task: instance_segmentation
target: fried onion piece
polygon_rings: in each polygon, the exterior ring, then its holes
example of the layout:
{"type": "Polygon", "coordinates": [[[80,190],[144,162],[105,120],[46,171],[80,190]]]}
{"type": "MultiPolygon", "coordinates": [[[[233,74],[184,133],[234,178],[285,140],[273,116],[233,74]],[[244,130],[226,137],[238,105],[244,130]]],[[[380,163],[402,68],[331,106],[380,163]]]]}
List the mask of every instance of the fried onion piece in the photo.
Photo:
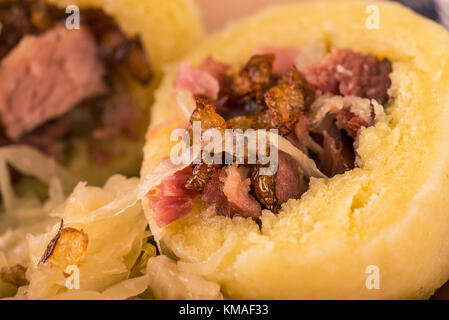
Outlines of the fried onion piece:
{"type": "Polygon", "coordinates": [[[238,129],[245,130],[249,129],[253,127],[253,123],[255,119],[255,116],[251,115],[244,115],[242,116],[238,116],[233,118],[229,120],[228,121],[229,126],[233,129],[238,129]]]}
{"type": "Polygon", "coordinates": [[[13,285],[19,287],[24,286],[28,284],[28,281],[25,274],[27,269],[23,266],[19,264],[18,264],[12,267],[3,267],[0,271],[0,279],[5,282],[13,285]]]}
{"type": "Polygon", "coordinates": [[[270,89],[265,95],[265,100],[268,107],[272,112],[276,113],[284,125],[286,127],[292,129],[293,125],[297,122],[301,115],[304,110],[304,97],[301,89],[294,84],[282,82],[278,85],[270,89]]]}
{"type": "Polygon", "coordinates": [[[294,84],[299,88],[301,88],[304,99],[306,109],[309,108],[316,98],[316,91],[314,87],[307,82],[295,66],[292,66],[286,74],[282,78],[282,83],[294,84]]]}
{"type": "Polygon", "coordinates": [[[288,135],[292,131],[292,127],[286,125],[282,120],[280,114],[272,109],[268,109],[259,113],[255,118],[252,124],[252,128],[259,130],[260,129],[270,130],[271,129],[275,129],[279,130],[279,134],[282,136],[288,135]]]}
{"type": "Polygon", "coordinates": [[[253,188],[253,194],[258,201],[266,208],[271,211],[276,213],[279,211],[280,207],[276,198],[275,191],[276,179],[276,175],[260,175],[260,166],[256,165],[251,168],[251,184],[253,188]]]}
{"type": "Polygon", "coordinates": [[[63,228],[63,221],[61,221],[61,225],[57,234],[50,242],[40,262],[41,263],[48,263],[52,266],[60,268],[61,270],[65,270],[68,265],[78,265],[86,253],[88,245],[88,235],[82,231],[72,228],[63,228]]]}
{"type": "Polygon", "coordinates": [[[218,165],[199,164],[194,166],[192,175],[186,183],[185,186],[186,189],[192,190],[200,193],[203,192],[206,185],[210,180],[213,175],[219,171],[222,166],[218,165]]]}
{"type": "Polygon", "coordinates": [[[86,9],[81,14],[82,22],[88,26],[97,40],[100,46],[100,52],[104,59],[111,65],[116,65],[124,67],[134,78],[144,84],[146,84],[152,79],[153,71],[147,57],[139,36],[133,39],[129,39],[119,27],[114,18],[105,13],[102,9],[86,9]]]}
{"type": "Polygon", "coordinates": [[[244,67],[239,74],[234,77],[232,87],[234,94],[239,97],[243,101],[247,101],[250,99],[255,98],[258,103],[263,102],[264,91],[274,83],[274,79],[272,71],[275,56],[271,54],[266,55],[253,55],[244,67]]]}
{"type": "Polygon", "coordinates": [[[224,118],[219,115],[216,111],[213,105],[211,100],[205,97],[196,97],[196,108],[193,112],[190,118],[190,123],[189,130],[192,138],[193,122],[197,121],[201,122],[201,126],[202,132],[206,131],[209,129],[215,128],[219,130],[225,130],[228,126],[224,118]]]}

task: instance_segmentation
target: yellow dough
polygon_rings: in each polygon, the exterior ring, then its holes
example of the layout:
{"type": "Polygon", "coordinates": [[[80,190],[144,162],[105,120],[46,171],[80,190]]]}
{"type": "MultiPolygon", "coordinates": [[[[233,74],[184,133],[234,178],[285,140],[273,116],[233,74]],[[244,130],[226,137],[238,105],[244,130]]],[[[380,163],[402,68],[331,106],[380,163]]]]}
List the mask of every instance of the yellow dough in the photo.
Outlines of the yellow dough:
{"type": "MultiPolygon", "coordinates": [[[[299,200],[289,200],[279,215],[264,211],[262,231],[251,219],[201,216],[204,206],[198,202],[188,218],[173,223],[163,230],[156,228],[148,201],[144,203],[147,218],[164,251],[181,259],[179,263],[184,269],[196,272],[221,285],[224,297],[241,299],[328,299],[382,299],[429,298],[449,277],[449,82],[449,35],[442,27],[395,3],[358,1],[333,1],[291,5],[271,9],[232,25],[207,39],[184,59],[197,65],[210,54],[216,59],[236,66],[244,63],[258,44],[263,43],[282,47],[303,46],[322,40],[330,47],[347,48],[389,59],[393,64],[391,101],[386,110],[386,116],[374,126],[362,131],[357,151],[361,160],[361,167],[330,179],[313,179],[309,191],[299,200]],[[370,29],[366,27],[368,5],[375,5],[379,8],[380,29],[370,29]],[[369,266],[378,266],[381,289],[367,289],[367,281],[372,273],[369,266]]],[[[156,95],[141,176],[148,174],[170,151],[169,137],[172,129],[187,120],[179,116],[173,86],[177,65],[172,65],[156,95]]]]}

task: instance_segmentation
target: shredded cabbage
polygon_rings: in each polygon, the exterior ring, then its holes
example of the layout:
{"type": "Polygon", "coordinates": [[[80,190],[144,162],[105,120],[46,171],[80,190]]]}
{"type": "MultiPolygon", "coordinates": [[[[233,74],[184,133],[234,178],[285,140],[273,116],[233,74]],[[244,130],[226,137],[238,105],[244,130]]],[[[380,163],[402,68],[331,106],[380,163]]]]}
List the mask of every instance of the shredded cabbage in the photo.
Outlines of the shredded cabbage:
{"type": "MultiPolygon", "coordinates": [[[[64,227],[69,227],[81,230],[88,235],[88,242],[87,251],[82,260],[77,266],[80,276],[80,290],[87,292],[95,292],[103,296],[116,297],[128,298],[127,293],[120,293],[118,288],[114,291],[106,291],[110,288],[128,279],[129,275],[139,256],[146,235],[145,231],[147,224],[140,204],[130,198],[138,188],[138,179],[128,179],[118,175],[110,178],[103,188],[89,187],[84,183],[80,183],[66,202],[63,215],[64,227]],[[124,208],[116,204],[123,204],[124,199],[129,201],[124,208]]],[[[30,283],[26,291],[26,299],[56,298],[63,293],[63,297],[76,297],[76,293],[67,293],[68,289],[65,284],[64,270],[44,263],[39,263],[50,241],[55,236],[59,229],[59,222],[53,226],[51,231],[43,234],[27,236],[30,265],[27,273],[27,277],[30,283]]],[[[139,294],[141,287],[137,290],[132,290],[125,285],[130,295],[139,294]]],[[[101,297],[96,294],[87,294],[88,297],[101,297]]]]}
{"type": "Polygon", "coordinates": [[[147,267],[147,274],[149,278],[149,286],[157,299],[178,300],[221,300],[223,297],[220,291],[220,286],[216,283],[205,280],[202,276],[186,271],[182,271],[179,267],[177,263],[166,256],[161,255],[149,260],[147,267]]]}

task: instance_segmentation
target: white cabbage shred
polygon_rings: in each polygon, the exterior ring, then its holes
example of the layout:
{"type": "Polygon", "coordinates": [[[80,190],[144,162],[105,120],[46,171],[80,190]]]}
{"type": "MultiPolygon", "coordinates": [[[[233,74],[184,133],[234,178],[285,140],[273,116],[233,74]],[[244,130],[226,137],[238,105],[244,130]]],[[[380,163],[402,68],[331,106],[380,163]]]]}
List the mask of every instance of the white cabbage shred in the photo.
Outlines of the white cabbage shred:
{"type": "Polygon", "coordinates": [[[110,178],[103,188],[90,187],[80,182],[66,200],[65,191],[73,181],[67,173],[55,163],[33,149],[26,147],[0,149],[0,188],[3,198],[9,197],[4,212],[0,214],[0,232],[0,267],[11,267],[17,264],[27,267],[26,276],[29,284],[18,289],[8,283],[0,281],[0,297],[9,297],[15,294],[14,299],[96,299],[163,298],[173,297],[189,299],[222,299],[219,285],[205,280],[199,275],[179,269],[176,263],[163,256],[151,259],[156,253],[155,248],[146,241],[152,233],[146,230],[148,225],[142,210],[141,201],[149,191],[160,184],[163,179],[188,166],[194,160],[187,158],[180,165],[174,165],[169,161],[164,161],[140,183],[137,178],[130,179],[117,175],[110,178]],[[64,228],[72,228],[84,232],[88,237],[87,249],[77,266],[80,277],[80,289],[71,290],[67,288],[65,271],[49,263],[41,263],[41,259],[50,242],[59,231],[62,218],[64,222],[64,228]],[[33,176],[49,184],[49,200],[42,205],[36,198],[19,199],[15,194],[10,180],[7,163],[13,166],[22,173],[33,176]]]}

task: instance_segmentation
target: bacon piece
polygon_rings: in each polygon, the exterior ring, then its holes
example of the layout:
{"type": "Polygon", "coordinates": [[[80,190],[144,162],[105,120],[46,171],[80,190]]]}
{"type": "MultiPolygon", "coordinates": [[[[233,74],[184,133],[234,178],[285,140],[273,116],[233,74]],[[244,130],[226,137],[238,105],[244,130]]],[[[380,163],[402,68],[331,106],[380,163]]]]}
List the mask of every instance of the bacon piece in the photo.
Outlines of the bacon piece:
{"type": "Polygon", "coordinates": [[[247,168],[241,167],[239,168],[237,164],[229,166],[225,169],[226,176],[222,177],[223,184],[223,192],[231,204],[233,211],[245,217],[259,218],[261,212],[261,206],[254,197],[249,194],[250,190],[251,181],[248,177],[249,171],[247,168]]]}
{"type": "Polygon", "coordinates": [[[213,57],[209,56],[200,64],[199,69],[208,73],[212,76],[219,82],[220,86],[221,87],[229,82],[230,79],[231,78],[227,76],[227,71],[231,68],[230,65],[220,62],[216,60],[213,57]]]}
{"type": "Polygon", "coordinates": [[[276,57],[273,63],[273,73],[278,76],[281,76],[287,72],[292,66],[296,65],[297,59],[301,52],[301,50],[295,47],[283,48],[266,45],[260,45],[254,50],[254,54],[261,55],[268,54],[272,54],[276,57]]]}
{"type": "Polygon", "coordinates": [[[307,81],[323,92],[329,92],[346,96],[353,96],[374,99],[383,105],[388,99],[388,95],[387,91],[391,84],[389,75],[392,71],[391,63],[385,60],[380,62],[375,56],[369,55],[363,55],[348,49],[334,49],[331,53],[327,55],[324,61],[306,68],[303,73],[307,81]]]}
{"type": "Polygon", "coordinates": [[[188,215],[193,207],[193,203],[192,200],[195,194],[191,191],[185,188],[186,183],[192,174],[192,169],[188,167],[183,170],[178,172],[162,181],[160,185],[160,189],[158,195],[156,196],[149,195],[151,205],[153,209],[156,223],[158,227],[162,228],[177,220],[181,219],[188,215]]]}
{"type": "Polygon", "coordinates": [[[194,95],[199,95],[207,97],[214,100],[218,98],[218,96],[220,89],[219,81],[216,78],[206,71],[202,70],[203,69],[193,67],[190,63],[184,62],[180,64],[180,65],[175,83],[175,88],[179,90],[185,90],[189,91],[194,95]]]}
{"type": "Polygon", "coordinates": [[[84,28],[73,31],[68,30],[62,25],[54,28],[39,36],[25,36],[16,48],[5,57],[0,67],[0,78],[2,82],[0,89],[0,112],[6,133],[11,140],[17,141],[23,134],[32,130],[47,121],[58,117],[72,109],[80,102],[87,98],[105,93],[106,89],[103,79],[104,67],[98,57],[98,52],[95,41],[89,32],[84,28]]]}

